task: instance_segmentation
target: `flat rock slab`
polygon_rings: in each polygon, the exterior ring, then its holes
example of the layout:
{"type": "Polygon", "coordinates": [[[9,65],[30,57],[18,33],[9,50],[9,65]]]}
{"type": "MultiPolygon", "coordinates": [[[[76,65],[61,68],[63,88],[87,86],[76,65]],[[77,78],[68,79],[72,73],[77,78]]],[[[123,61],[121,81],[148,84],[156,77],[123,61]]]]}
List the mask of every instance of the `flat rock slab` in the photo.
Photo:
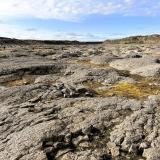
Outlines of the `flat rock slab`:
{"type": "Polygon", "coordinates": [[[52,61],[48,61],[50,60],[34,57],[20,57],[18,58],[0,59],[0,75],[4,75],[8,74],[15,73],[23,74],[25,72],[29,72],[37,74],[54,73],[58,72],[57,71],[58,65],[57,65],[52,61]]]}
{"type": "Polygon", "coordinates": [[[140,75],[146,77],[156,77],[154,76],[159,77],[160,75],[160,64],[152,64],[154,65],[149,65],[142,67],[140,67],[136,69],[131,70],[131,74],[135,74],[140,75]]]}
{"type": "Polygon", "coordinates": [[[117,57],[111,54],[107,54],[107,53],[104,55],[93,56],[91,59],[91,62],[95,64],[103,64],[101,65],[106,64],[107,64],[117,58],[117,57]]]}
{"type": "Polygon", "coordinates": [[[135,74],[143,76],[157,76],[155,75],[159,74],[160,65],[158,61],[159,61],[156,57],[148,56],[141,58],[130,58],[118,60],[116,60],[110,63],[110,66],[119,70],[127,70],[131,72],[131,74],[135,74]]]}

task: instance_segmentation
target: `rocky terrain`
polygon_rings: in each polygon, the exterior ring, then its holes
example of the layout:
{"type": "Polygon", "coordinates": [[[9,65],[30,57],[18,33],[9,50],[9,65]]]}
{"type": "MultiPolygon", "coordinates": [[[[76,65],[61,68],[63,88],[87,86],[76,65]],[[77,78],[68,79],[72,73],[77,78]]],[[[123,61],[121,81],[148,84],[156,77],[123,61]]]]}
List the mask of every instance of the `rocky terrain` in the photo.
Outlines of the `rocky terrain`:
{"type": "Polygon", "coordinates": [[[160,35],[156,34],[152,35],[144,36],[133,36],[125,38],[112,40],[106,40],[105,43],[116,44],[134,44],[132,43],[137,44],[137,43],[144,44],[151,44],[160,43],[160,35]]]}
{"type": "Polygon", "coordinates": [[[98,43],[68,44],[38,44],[8,43],[3,41],[0,50],[0,151],[0,160],[160,160],[160,43],[142,44],[138,43],[122,44],[98,43]]]}

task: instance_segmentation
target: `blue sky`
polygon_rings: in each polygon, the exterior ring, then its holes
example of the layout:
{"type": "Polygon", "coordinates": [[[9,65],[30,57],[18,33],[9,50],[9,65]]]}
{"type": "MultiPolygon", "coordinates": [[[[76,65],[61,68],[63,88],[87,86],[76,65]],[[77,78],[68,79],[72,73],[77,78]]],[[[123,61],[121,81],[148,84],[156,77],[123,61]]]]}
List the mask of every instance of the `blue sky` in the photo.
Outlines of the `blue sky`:
{"type": "Polygon", "coordinates": [[[62,40],[66,39],[70,40],[93,41],[118,38],[135,35],[160,34],[160,0],[93,0],[28,0],[0,0],[0,36],[15,38],[28,39],[58,39],[62,40]]]}

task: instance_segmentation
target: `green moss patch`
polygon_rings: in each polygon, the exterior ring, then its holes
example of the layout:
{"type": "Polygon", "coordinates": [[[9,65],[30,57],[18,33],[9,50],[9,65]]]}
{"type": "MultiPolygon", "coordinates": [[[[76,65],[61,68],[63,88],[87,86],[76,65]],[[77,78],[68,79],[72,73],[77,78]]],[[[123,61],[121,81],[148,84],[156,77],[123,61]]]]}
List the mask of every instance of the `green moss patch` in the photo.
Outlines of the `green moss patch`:
{"type": "Polygon", "coordinates": [[[110,89],[102,89],[100,88],[108,85],[110,84],[107,84],[105,85],[100,83],[94,82],[89,82],[84,85],[88,86],[91,89],[95,91],[99,96],[117,96],[131,98],[142,100],[142,99],[146,99],[148,96],[153,95],[160,95],[160,85],[157,84],[157,82],[150,80],[144,79],[140,81],[135,83],[127,83],[127,82],[111,85],[110,89]]]}

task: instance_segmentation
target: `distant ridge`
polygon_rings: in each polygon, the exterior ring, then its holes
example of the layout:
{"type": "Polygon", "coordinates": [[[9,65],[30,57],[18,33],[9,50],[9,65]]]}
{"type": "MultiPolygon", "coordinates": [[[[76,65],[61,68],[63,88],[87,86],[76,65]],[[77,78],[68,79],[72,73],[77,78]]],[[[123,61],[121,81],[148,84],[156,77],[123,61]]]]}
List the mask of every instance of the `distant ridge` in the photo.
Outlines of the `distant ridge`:
{"type": "Polygon", "coordinates": [[[133,36],[125,38],[112,40],[107,40],[103,43],[108,44],[135,44],[133,43],[138,44],[136,43],[141,44],[149,44],[156,43],[160,43],[160,35],[158,34],[154,34],[154,35],[138,36],[133,36]]]}
{"type": "Polygon", "coordinates": [[[141,36],[141,35],[136,36],[132,36],[124,38],[111,40],[109,39],[105,41],[101,42],[103,41],[83,42],[79,41],[59,40],[23,40],[11,38],[4,37],[0,37],[0,45],[11,44],[23,45],[44,44],[48,44],[53,45],[51,44],[60,45],[77,45],[94,44],[127,44],[147,44],[160,43],[160,36],[159,34],[156,34],[152,35],[141,36]]]}
{"type": "Polygon", "coordinates": [[[27,40],[13,39],[15,38],[11,39],[13,38],[0,37],[0,45],[14,44],[21,45],[42,44],[49,44],[53,45],[51,44],[62,45],[77,45],[75,44],[79,45],[92,44],[100,44],[104,42],[83,42],[77,41],[61,40],[27,40]]]}

